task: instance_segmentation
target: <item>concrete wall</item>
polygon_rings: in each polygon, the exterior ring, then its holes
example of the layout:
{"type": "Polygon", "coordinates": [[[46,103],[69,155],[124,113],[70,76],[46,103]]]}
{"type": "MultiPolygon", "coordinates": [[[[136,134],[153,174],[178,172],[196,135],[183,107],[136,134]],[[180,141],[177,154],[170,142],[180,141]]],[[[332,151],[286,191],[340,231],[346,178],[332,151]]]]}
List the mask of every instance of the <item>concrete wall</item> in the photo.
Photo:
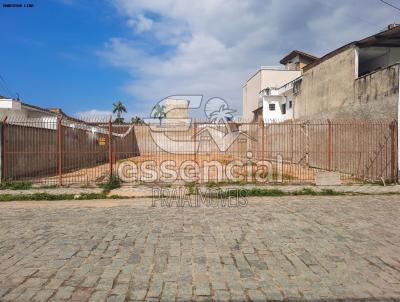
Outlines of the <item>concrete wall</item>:
{"type": "Polygon", "coordinates": [[[379,70],[356,79],[354,82],[354,110],[358,111],[348,113],[364,118],[369,119],[384,118],[397,119],[398,104],[399,98],[399,65],[397,64],[384,69],[379,70]]]}
{"type": "Polygon", "coordinates": [[[259,70],[255,75],[248,80],[246,84],[243,88],[243,119],[247,121],[250,121],[253,117],[253,111],[259,107],[258,105],[259,97],[259,93],[261,90],[261,71],[259,70]]]}
{"type": "Polygon", "coordinates": [[[347,111],[349,107],[354,105],[354,91],[353,84],[355,77],[355,56],[354,49],[348,49],[304,72],[301,85],[300,93],[296,96],[295,101],[294,118],[307,118],[311,117],[324,118],[333,117],[336,112],[347,111]]]}
{"type": "Polygon", "coordinates": [[[261,85],[260,90],[259,92],[264,89],[270,87],[274,88],[278,88],[295,79],[301,75],[301,71],[291,70],[282,70],[266,69],[262,69],[261,72],[261,85]]]}
{"type": "Polygon", "coordinates": [[[397,119],[399,89],[398,85],[399,79],[399,65],[394,65],[357,78],[358,68],[355,48],[349,48],[328,59],[308,70],[303,75],[300,91],[295,97],[294,108],[294,117],[305,119],[313,118],[320,119],[334,118],[371,119],[397,119]]]}

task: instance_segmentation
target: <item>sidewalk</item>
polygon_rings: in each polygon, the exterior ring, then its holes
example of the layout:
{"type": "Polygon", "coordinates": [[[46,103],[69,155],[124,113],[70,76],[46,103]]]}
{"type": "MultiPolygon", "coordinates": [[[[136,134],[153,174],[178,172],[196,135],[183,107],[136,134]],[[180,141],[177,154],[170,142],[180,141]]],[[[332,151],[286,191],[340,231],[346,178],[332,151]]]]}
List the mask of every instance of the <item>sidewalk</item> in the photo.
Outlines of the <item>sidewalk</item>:
{"type": "MultiPolygon", "coordinates": [[[[276,185],[258,186],[249,184],[241,186],[237,185],[221,185],[212,189],[217,189],[219,188],[223,190],[234,189],[251,189],[255,188],[266,189],[275,189],[283,191],[285,193],[291,193],[305,189],[310,189],[316,192],[322,192],[325,190],[331,190],[338,192],[349,194],[400,194],[400,185],[381,186],[379,185],[351,185],[329,186],[296,185],[276,185]]],[[[141,185],[136,187],[126,186],[113,190],[109,194],[109,196],[116,195],[126,197],[151,197],[154,190],[161,187],[155,186],[152,187],[141,185]]],[[[207,187],[203,186],[199,186],[200,191],[207,190],[207,187]]],[[[173,190],[174,187],[164,188],[167,190],[173,190]]]]}
{"type": "MultiPolygon", "coordinates": [[[[200,185],[198,188],[202,191],[209,189],[217,190],[218,189],[224,190],[233,189],[242,189],[247,190],[256,188],[261,189],[281,190],[283,192],[288,194],[306,189],[310,189],[315,192],[322,192],[326,190],[348,194],[400,194],[400,185],[391,185],[387,186],[375,185],[351,185],[329,186],[297,185],[271,185],[259,186],[249,184],[247,185],[223,185],[210,188],[200,185]]],[[[4,190],[0,190],[0,195],[5,194],[16,195],[23,194],[27,195],[29,194],[44,193],[57,195],[66,194],[71,194],[75,195],[84,194],[99,194],[104,191],[100,188],[95,187],[91,188],[63,187],[55,187],[53,188],[34,188],[22,190],[14,190],[8,189],[4,190]]],[[[159,189],[172,190],[177,187],[163,187],[156,185],[125,185],[120,188],[116,189],[109,192],[108,196],[133,197],[152,197],[155,190],[159,189]]]]}

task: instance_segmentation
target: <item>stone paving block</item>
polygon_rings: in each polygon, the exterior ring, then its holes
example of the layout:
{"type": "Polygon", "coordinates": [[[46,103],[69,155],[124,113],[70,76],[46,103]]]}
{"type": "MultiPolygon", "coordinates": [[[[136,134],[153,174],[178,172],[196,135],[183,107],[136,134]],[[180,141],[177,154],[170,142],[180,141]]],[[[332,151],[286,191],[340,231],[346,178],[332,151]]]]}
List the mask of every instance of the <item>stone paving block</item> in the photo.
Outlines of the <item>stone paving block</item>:
{"type": "Polygon", "coordinates": [[[218,302],[229,301],[230,297],[229,291],[225,290],[215,290],[214,293],[214,298],[216,302],[218,302]]]}
{"type": "Polygon", "coordinates": [[[203,283],[196,283],[195,288],[195,294],[198,296],[209,296],[211,293],[209,283],[201,282],[203,283]]]}
{"type": "Polygon", "coordinates": [[[112,288],[114,281],[113,279],[100,279],[98,282],[96,289],[97,290],[110,290],[112,288]]]}
{"type": "Polygon", "coordinates": [[[47,301],[55,292],[55,290],[49,289],[41,289],[43,290],[39,290],[33,298],[32,301],[39,302],[47,301]]]}
{"type": "Polygon", "coordinates": [[[250,300],[255,302],[258,301],[265,301],[266,298],[263,292],[259,290],[255,289],[249,289],[251,290],[247,290],[247,295],[250,299],[250,300]]]}
{"type": "Polygon", "coordinates": [[[5,295],[2,298],[3,301],[17,301],[18,297],[22,295],[25,291],[27,289],[22,287],[19,287],[15,288],[10,291],[5,295]]]}
{"type": "Polygon", "coordinates": [[[29,278],[23,283],[24,287],[29,288],[40,288],[49,280],[38,278],[29,278]]]}
{"type": "Polygon", "coordinates": [[[107,291],[95,290],[91,295],[88,301],[89,302],[102,302],[106,301],[108,294],[108,292],[107,291]]]}
{"type": "Polygon", "coordinates": [[[72,295],[73,291],[74,293],[75,288],[70,286],[61,286],[57,291],[53,299],[57,301],[58,300],[65,300],[69,299],[72,295]]]}
{"type": "Polygon", "coordinates": [[[144,299],[146,295],[147,291],[147,289],[139,288],[131,288],[128,295],[130,299],[131,300],[136,301],[140,301],[144,299]]]}
{"type": "Polygon", "coordinates": [[[10,291],[13,289],[9,288],[1,288],[0,286],[0,298],[4,296],[10,291]]]}
{"type": "Polygon", "coordinates": [[[162,299],[183,301],[196,300],[213,301],[272,300],[318,300],[375,298],[398,300],[400,279],[399,267],[400,259],[399,221],[400,201],[396,196],[289,196],[278,198],[249,198],[249,204],[239,210],[223,208],[169,208],[151,207],[149,201],[140,200],[88,201],[2,203],[0,214],[0,301],[59,301],[63,299],[75,301],[136,301],[162,299]],[[15,221],[20,221],[19,227],[15,229],[15,221]]]}
{"type": "Polygon", "coordinates": [[[108,297],[106,301],[109,302],[124,302],[126,298],[126,296],[124,295],[112,295],[108,297]]]}
{"type": "Polygon", "coordinates": [[[28,288],[19,296],[17,297],[18,301],[31,301],[33,297],[39,290],[39,289],[28,288]]]}
{"type": "Polygon", "coordinates": [[[147,297],[151,298],[160,297],[163,287],[163,280],[160,278],[159,278],[152,280],[152,281],[150,285],[149,290],[146,296],[147,297]]]}

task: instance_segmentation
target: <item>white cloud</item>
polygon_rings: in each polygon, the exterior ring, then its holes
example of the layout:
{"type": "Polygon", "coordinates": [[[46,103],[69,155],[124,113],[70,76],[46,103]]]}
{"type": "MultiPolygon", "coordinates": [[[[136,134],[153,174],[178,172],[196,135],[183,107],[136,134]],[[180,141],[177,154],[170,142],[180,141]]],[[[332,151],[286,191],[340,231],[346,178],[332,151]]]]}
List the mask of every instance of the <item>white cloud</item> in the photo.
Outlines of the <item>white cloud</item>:
{"type": "Polygon", "coordinates": [[[149,18],[146,18],[144,15],[140,14],[135,18],[129,19],[127,21],[127,25],[130,27],[134,28],[137,33],[142,33],[151,29],[153,25],[153,20],[149,18]]]}
{"type": "Polygon", "coordinates": [[[151,39],[138,42],[138,36],[130,37],[111,37],[99,53],[109,64],[128,71],[133,78],[122,84],[123,89],[136,97],[141,102],[127,106],[141,112],[150,110],[154,103],[166,96],[173,94],[203,94],[208,98],[217,96],[225,99],[241,112],[241,88],[249,75],[262,65],[276,65],[283,56],[293,49],[298,49],[318,55],[322,55],[344,44],[383,29],[385,25],[394,21],[397,13],[375,0],[339,0],[332,2],[321,0],[285,1],[279,0],[262,1],[254,0],[211,0],[197,1],[175,0],[135,0],[113,0],[114,5],[128,25],[136,29],[136,34],[140,33],[150,35],[151,39]],[[150,15],[158,16],[152,19],[145,17],[150,15]]]}
{"type": "Polygon", "coordinates": [[[104,122],[109,120],[112,115],[111,111],[102,110],[92,109],[91,110],[76,112],[75,115],[76,118],[86,121],[100,122],[104,122]]]}

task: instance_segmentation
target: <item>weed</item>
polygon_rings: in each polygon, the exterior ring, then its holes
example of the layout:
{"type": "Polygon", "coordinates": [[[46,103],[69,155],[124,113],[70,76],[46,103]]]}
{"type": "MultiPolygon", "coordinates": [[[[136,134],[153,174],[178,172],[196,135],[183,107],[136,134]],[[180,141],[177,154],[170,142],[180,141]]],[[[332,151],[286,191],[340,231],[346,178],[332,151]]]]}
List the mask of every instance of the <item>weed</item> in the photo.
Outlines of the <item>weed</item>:
{"type": "Polygon", "coordinates": [[[52,189],[57,188],[60,186],[53,184],[51,185],[43,185],[35,187],[35,188],[40,189],[52,189]]]}
{"type": "Polygon", "coordinates": [[[330,195],[334,196],[339,195],[344,195],[344,193],[342,192],[335,191],[331,189],[322,189],[320,193],[319,191],[319,195],[330,195]]]}
{"type": "Polygon", "coordinates": [[[196,192],[196,187],[195,183],[188,183],[186,184],[185,185],[185,186],[187,189],[189,195],[194,195],[196,192]]]}
{"type": "Polygon", "coordinates": [[[286,195],[284,194],[286,193],[279,189],[273,189],[257,188],[253,188],[248,190],[248,195],[246,196],[281,196],[286,195]]]}
{"type": "Polygon", "coordinates": [[[99,183],[99,187],[103,189],[103,193],[109,193],[111,190],[119,188],[121,185],[121,181],[119,177],[115,175],[112,175],[106,183],[100,184],[99,183]]]}
{"type": "Polygon", "coordinates": [[[209,182],[207,182],[206,185],[207,188],[214,188],[219,187],[220,184],[216,183],[218,182],[211,181],[209,182]]]}
{"type": "Polygon", "coordinates": [[[32,183],[28,182],[3,182],[5,183],[0,183],[0,190],[4,190],[8,189],[15,190],[27,190],[31,188],[32,187],[32,183]]]}
{"type": "Polygon", "coordinates": [[[295,195],[318,195],[318,193],[312,189],[310,188],[302,188],[301,190],[295,191],[290,194],[297,196],[295,195]]]}
{"type": "Polygon", "coordinates": [[[39,200],[78,200],[99,199],[103,199],[108,197],[105,193],[87,193],[78,195],[70,194],[59,194],[39,193],[35,193],[31,194],[0,194],[0,201],[16,201],[39,200]]]}

